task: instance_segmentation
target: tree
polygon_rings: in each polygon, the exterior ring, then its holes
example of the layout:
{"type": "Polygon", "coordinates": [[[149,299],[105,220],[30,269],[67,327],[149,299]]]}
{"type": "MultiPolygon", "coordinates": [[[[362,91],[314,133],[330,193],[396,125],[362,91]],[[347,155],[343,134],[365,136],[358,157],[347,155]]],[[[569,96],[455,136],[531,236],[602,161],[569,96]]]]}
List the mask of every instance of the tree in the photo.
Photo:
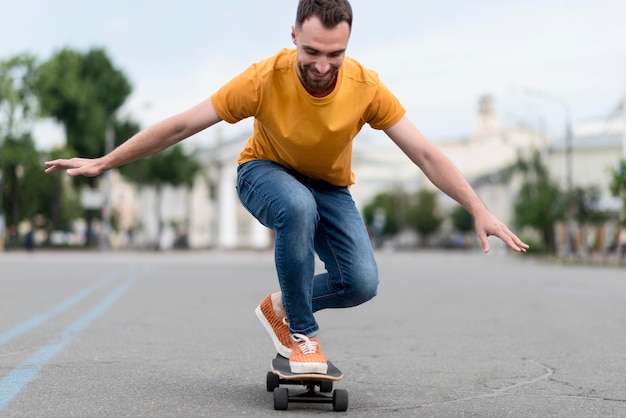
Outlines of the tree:
{"type": "Polygon", "coordinates": [[[113,122],[113,115],[124,103],[132,91],[131,86],[122,71],[115,68],[103,49],[92,49],[84,54],[65,48],[56,53],[52,58],[40,66],[37,86],[39,98],[43,114],[55,118],[64,126],[67,138],[67,144],[79,155],[86,158],[95,158],[103,155],[107,124],[113,122]]]}
{"type": "Polygon", "coordinates": [[[437,213],[437,194],[422,188],[416,195],[410,195],[401,189],[376,195],[371,202],[363,208],[363,217],[374,237],[375,244],[380,244],[381,238],[392,236],[410,228],[415,230],[421,237],[425,246],[431,235],[439,229],[443,220],[437,213]]]}
{"type": "Polygon", "coordinates": [[[600,200],[601,194],[600,190],[598,186],[591,186],[587,187],[575,187],[567,198],[569,202],[568,206],[573,208],[573,215],[579,225],[593,225],[602,224],[610,218],[609,214],[599,209],[598,205],[600,200]]]}
{"type": "Polygon", "coordinates": [[[415,196],[415,204],[410,206],[409,213],[409,223],[418,233],[422,238],[422,246],[428,245],[430,237],[440,228],[443,218],[437,212],[438,208],[437,203],[437,195],[435,191],[424,189],[420,189],[415,196]]]}
{"type": "Polygon", "coordinates": [[[516,223],[521,227],[527,226],[534,228],[541,233],[544,244],[548,251],[552,253],[556,253],[556,238],[554,229],[557,222],[563,220],[565,215],[565,204],[562,193],[558,185],[551,180],[547,168],[543,163],[539,152],[535,152],[529,161],[519,158],[515,169],[523,174],[524,178],[522,186],[514,204],[516,223]]]}
{"type": "MultiPolygon", "coordinates": [[[[4,180],[2,190],[4,207],[3,212],[7,214],[8,225],[18,226],[22,221],[30,221],[33,225],[37,219],[37,226],[46,228],[48,238],[53,230],[61,223],[68,224],[71,216],[76,216],[79,203],[76,198],[70,199],[64,192],[63,177],[46,175],[41,167],[44,159],[36,149],[34,141],[29,134],[16,139],[12,138],[6,139],[0,148],[1,159],[0,172],[4,180]]],[[[55,156],[66,157],[68,151],[60,150],[55,152],[55,156]]]]}
{"type": "Polygon", "coordinates": [[[372,201],[363,208],[363,215],[364,221],[370,228],[373,234],[378,237],[395,235],[407,226],[406,217],[408,206],[408,194],[401,190],[396,190],[392,192],[381,193],[375,196],[372,201]]]}
{"type": "MultiPolygon", "coordinates": [[[[122,71],[115,68],[103,49],[90,49],[85,54],[66,48],[59,51],[39,67],[36,88],[43,116],[52,117],[62,124],[65,130],[68,147],[81,157],[96,158],[105,153],[105,135],[108,126],[115,124],[115,114],[131,93],[131,86],[122,71]]],[[[91,189],[97,186],[98,177],[78,177],[73,180],[80,184],[86,182],[91,189]]],[[[86,216],[88,226],[87,245],[91,244],[91,225],[96,212],[88,210],[86,216]]]]}
{"type": "Polygon", "coordinates": [[[621,222],[623,227],[626,227],[626,159],[621,159],[616,168],[610,168],[611,176],[610,190],[613,195],[621,198],[622,202],[622,211],[621,222]]]}
{"type": "Polygon", "coordinates": [[[573,216],[579,227],[580,241],[585,245],[587,241],[586,238],[586,231],[585,226],[589,226],[597,228],[595,232],[596,236],[592,250],[597,250],[601,248],[602,240],[602,229],[600,226],[612,217],[609,213],[600,209],[599,204],[601,193],[599,187],[595,186],[587,187],[575,187],[570,193],[566,195],[566,207],[571,208],[573,216]]]}
{"type": "Polygon", "coordinates": [[[467,233],[472,231],[474,227],[474,223],[473,218],[469,212],[461,205],[457,205],[450,215],[454,229],[461,233],[467,233]]]}
{"type": "MultiPolygon", "coordinates": [[[[21,220],[21,209],[23,205],[19,198],[21,182],[24,170],[29,164],[29,157],[36,153],[30,134],[36,115],[36,101],[33,94],[34,79],[36,60],[33,56],[26,54],[21,54],[0,62],[0,234],[4,233],[5,214],[8,214],[9,224],[17,225],[21,220]]],[[[0,235],[0,249],[5,238],[0,235]]]]}
{"type": "Polygon", "coordinates": [[[452,222],[453,228],[461,235],[457,236],[463,241],[456,241],[454,245],[460,246],[464,246],[469,242],[465,240],[467,239],[467,234],[473,231],[474,225],[474,221],[471,215],[462,205],[457,205],[450,213],[450,218],[452,222]]]}
{"type": "Polygon", "coordinates": [[[35,148],[33,140],[30,136],[24,136],[17,139],[7,138],[2,145],[2,169],[4,200],[4,211],[7,215],[7,220],[10,225],[17,225],[24,219],[32,218],[37,212],[37,208],[32,199],[38,191],[40,182],[31,177],[36,177],[33,167],[39,168],[39,172],[43,173],[39,156],[35,148]]]}

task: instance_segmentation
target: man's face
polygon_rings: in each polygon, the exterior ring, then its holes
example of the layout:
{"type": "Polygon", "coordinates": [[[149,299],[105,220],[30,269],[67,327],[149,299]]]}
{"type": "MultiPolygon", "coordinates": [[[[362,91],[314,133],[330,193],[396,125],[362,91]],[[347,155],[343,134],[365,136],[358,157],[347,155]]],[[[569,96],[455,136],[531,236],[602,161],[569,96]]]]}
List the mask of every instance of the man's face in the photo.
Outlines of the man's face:
{"type": "Polygon", "coordinates": [[[344,60],[350,34],[350,28],[347,22],[343,22],[332,28],[325,28],[317,16],[313,16],[302,23],[299,31],[294,27],[292,31],[292,39],[297,48],[297,64],[298,74],[304,86],[313,94],[328,93],[332,90],[337,73],[344,60]]]}

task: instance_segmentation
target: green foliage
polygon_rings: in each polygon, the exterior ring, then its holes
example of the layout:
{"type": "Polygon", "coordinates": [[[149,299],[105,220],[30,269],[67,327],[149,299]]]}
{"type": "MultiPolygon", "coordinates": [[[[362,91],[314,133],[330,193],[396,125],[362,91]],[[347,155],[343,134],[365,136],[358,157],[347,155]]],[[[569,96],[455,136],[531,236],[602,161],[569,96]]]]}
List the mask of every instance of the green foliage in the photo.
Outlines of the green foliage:
{"type": "Polygon", "coordinates": [[[36,58],[27,54],[21,54],[0,62],[0,212],[4,217],[8,225],[17,226],[23,219],[32,219],[45,208],[41,201],[41,195],[49,196],[40,159],[30,133],[37,114],[37,105],[33,90],[35,79],[36,58]]]}
{"type": "Polygon", "coordinates": [[[603,212],[597,208],[600,199],[601,193],[599,188],[595,186],[591,186],[589,187],[575,187],[570,194],[566,194],[566,206],[571,208],[573,216],[579,224],[584,225],[584,224],[597,225],[602,224],[610,218],[610,214],[603,212]]]}
{"type": "Polygon", "coordinates": [[[469,212],[461,205],[457,205],[450,215],[453,225],[455,230],[461,233],[467,233],[473,230],[474,226],[473,218],[469,212]]]}
{"type": "Polygon", "coordinates": [[[611,177],[610,189],[612,194],[617,197],[621,197],[622,203],[622,225],[626,228],[626,159],[621,159],[616,168],[610,168],[611,177]]]}
{"type": "Polygon", "coordinates": [[[0,144],[5,137],[18,137],[27,133],[35,119],[37,106],[33,90],[36,75],[35,71],[36,60],[32,55],[22,54],[0,62],[0,144]]]}
{"type": "Polygon", "coordinates": [[[518,160],[517,168],[524,176],[524,180],[514,205],[516,223],[521,227],[527,226],[535,228],[542,233],[545,246],[550,252],[556,252],[556,241],[554,229],[557,222],[565,218],[565,205],[562,192],[557,184],[550,179],[547,167],[543,163],[539,153],[535,152],[529,161],[518,160]]]}
{"type": "Polygon", "coordinates": [[[105,133],[107,124],[131,93],[131,86],[122,72],[114,67],[103,49],[93,49],[83,54],[66,48],[59,51],[49,60],[40,66],[36,85],[42,113],[47,116],[52,116],[64,126],[66,132],[68,145],[82,157],[91,158],[99,157],[104,153],[105,133]]]}
{"type": "Polygon", "coordinates": [[[541,254],[547,252],[546,245],[542,236],[536,229],[532,228],[523,228],[519,234],[521,240],[526,243],[530,246],[526,253],[541,254]]]}
{"type": "Polygon", "coordinates": [[[18,225],[23,220],[28,220],[40,215],[49,220],[54,212],[54,203],[59,193],[60,177],[46,175],[42,169],[42,159],[35,147],[34,141],[29,135],[25,135],[16,139],[10,138],[6,139],[0,148],[2,159],[0,163],[0,169],[4,180],[2,189],[3,195],[3,210],[8,216],[8,224],[18,225]]]}
{"type": "Polygon", "coordinates": [[[383,193],[376,195],[371,202],[363,208],[363,215],[365,223],[375,230],[376,235],[390,236],[398,233],[407,226],[407,216],[409,201],[409,197],[407,193],[397,189],[396,191],[383,193]]]}
{"type": "Polygon", "coordinates": [[[409,224],[422,238],[423,245],[427,245],[430,237],[440,228],[443,219],[438,213],[437,192],[425,189],[420,189],[414,197],[414,203],[410,207],[408,215],[408,220],[409,224]]]}
{"type": "Polygon", "coordinates": [[[422,236],[424,243],[427,243],[429,237],[440,228],[443,218],[438,215],[437,193],[422,188],[417,194],[411,195],[401,190],[397,190],[390,193],[383,193],[376,195],[372,201],[363,208],[363,217],[365,222],[377,236],[392,236],[408,228],[413,229],[422,236]]]}
{"type": "Polygon", "coordinates": [[[2,200],[3,205],[2,212],[7,214],[7,224],[18,225],[22,217],[22,209],[24,206],[24,199],[21,187],[24,182],[24,177],[25,167],[32,165],[38,163],[38,156],[31,137],[27,136],[18,139],[12,138],[5,138],[0,149],[1,153],[0,167],[2,179],[2,200]]]}

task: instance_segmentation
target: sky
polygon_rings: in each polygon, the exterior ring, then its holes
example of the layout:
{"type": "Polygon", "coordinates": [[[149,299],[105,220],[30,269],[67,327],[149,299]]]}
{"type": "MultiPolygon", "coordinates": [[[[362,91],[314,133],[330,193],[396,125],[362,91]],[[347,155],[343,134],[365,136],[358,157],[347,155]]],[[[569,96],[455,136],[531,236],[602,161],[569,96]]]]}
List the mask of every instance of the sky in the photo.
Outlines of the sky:
{"type": "MultiPolygon", "coordinates": [[[[412,0],[352,0],[355,21],[347,54],[374,70],[406,106],[408,116],[425,135],[434,141],[472,136],[479,97],[490,94],[502,125],[511,126],[522,123],[556,136],[563,135],[567,112],[575,123],[591,118],[609,117],[626,92],[626,0],[440,0],[436,1],[412,0]]],[[[28,51],[44,61],[61,48],[67,47],[84,52],[93,47],[104,48],[116,67],[122,70],[133,86],[133,92],[121,112],[138,121],[144,127],[188,108],[208,97],[224,83],[251,64],[284,48],[293,47],[290,36],[297,0],[166,1],[162,0],[107,1],[71,0],[0,0],[0,60],[28,51]]],[[[50,122],[38,125],[35,134],[39,148],[46,149],[62,142],[63,131],[50,122]]],[[[198,141],[209,140],[218,132],[223,137],[239,135],[251,127],[246,121],[231,127],[224,122],[193,139],[198,141]]]]}

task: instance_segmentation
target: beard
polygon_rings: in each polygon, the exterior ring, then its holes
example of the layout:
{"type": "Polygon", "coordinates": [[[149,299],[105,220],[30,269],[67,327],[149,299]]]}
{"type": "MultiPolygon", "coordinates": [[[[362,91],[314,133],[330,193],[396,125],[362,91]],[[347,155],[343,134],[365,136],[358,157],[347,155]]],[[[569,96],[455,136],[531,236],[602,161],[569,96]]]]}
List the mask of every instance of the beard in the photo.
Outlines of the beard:
{"type": "Polygon", "coordinates": [[[302,83],[308,91],[316,93],[322,92],[329,88],[334,82],[339,68],[332,66],[329,68],[328,72],[324,74],[322,78],[313,77],[311,73],[322,76],[323,75],[317,73],[312,64],[308,65],[304,65],[298,62],[299,75],[302,83]]]}

